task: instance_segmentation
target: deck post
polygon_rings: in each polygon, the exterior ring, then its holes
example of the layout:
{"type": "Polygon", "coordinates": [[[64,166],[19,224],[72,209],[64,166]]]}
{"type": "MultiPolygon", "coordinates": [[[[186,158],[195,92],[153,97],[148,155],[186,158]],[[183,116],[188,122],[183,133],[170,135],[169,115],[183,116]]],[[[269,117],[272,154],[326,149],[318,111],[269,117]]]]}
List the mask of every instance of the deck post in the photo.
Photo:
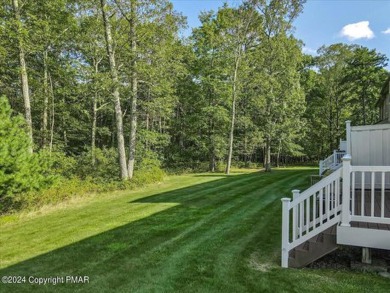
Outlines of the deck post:
{"type": "MultiPolygon", "coordinates": [[[[292,208],[292,241],[294,241],[297,239],[297,235],[299,235],[300,224],[299,221],[299,213],[298,211],[299,207],[298,205],[292,208]]],[[[293,198],[292,196],[293,200],[294,200],[300,196],[300,190],[292,190],[293,198]]]]}
{"type": "Polygon", "coordinates": [[[289,250],[289,218],[290,202],[291,202],[290,198],[283,198],[281,199],[282,203],[282,244],[281,261],[281,265],[283,268],[287,268],[288,266],[289,250]]]}
{"type": "Polygon", "coordinates": [[[346,154],[351,154],[351,121],[347,120],[349,121],[344,122],[346,123],[346,140],[347,144],[346,149],[347,147],[346,151],[346,154]]]}
{"type": "Polygon", "coordinates": [[[363,247],[362,250],[362,263],[369,264],[373,263],[372,262],[371,253],[371,248],[363,247]]]}
{"type": "Polygon", "coordinates": [[[343,163],[342,168],[342,180],[343,178],[342,185],[343,183],[342,190],[342,205],[341,222],[341,226],[350,227],[350,217],[351,219],[350,210],[350,198],[351,184],[350,180],[351,168],[351,156],[347,153],[342,159],[343,163]]]}
{"type": "Polygon", "coordinates": [[[319,165],[319,176],[321,176],[323,171],[323,160],[320,160],[319,165]]]}

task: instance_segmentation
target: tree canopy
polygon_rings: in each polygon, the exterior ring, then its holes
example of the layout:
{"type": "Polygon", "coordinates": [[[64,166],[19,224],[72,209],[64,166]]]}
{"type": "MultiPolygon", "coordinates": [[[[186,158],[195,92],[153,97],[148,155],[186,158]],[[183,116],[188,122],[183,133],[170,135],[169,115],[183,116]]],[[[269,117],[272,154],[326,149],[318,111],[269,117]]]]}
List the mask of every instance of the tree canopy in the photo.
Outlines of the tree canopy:
{"type": "MultiPolygon", "coordinates": [[[[375,106],[383,83],[388,75],[386,69],[388,58],[375,50],[356,45],[336,44],[320,47],[315,57],[302,54],[303,43],[294,36],[294,21],[303,10],[304,0],[267,1],[249,0],[236,7],[223,6],[216,11],[205,11],[199,16],[200,24],[187,38],[182,33],[186,25],[185,17],[176,11],[168,0],[145,1],[141,0],[59,0],[49,1],[13,0],[3,1],[0,10],[0,94],[8,97],[10,107],[2,97],[2,150],[6,164],[1,165],[0,182],[9,181],[5,165],[12,162],[8,149],[14,148],[20,157],[33,157],[42,151],[54,154],[60,153],[71,161],[83,161],[92,170],[105,167],[97,162],[107,155],[107,162],[117,162],[112,175],[113,179],[130,180],[138,171],[155,168],[225,170],[228,174],[232,165],[239,166],[263,165],[269,171],[272,165],[284,164],[299,159],[316,160],[328,155],[344,136],[344,120],[352,120],[353,125],[377,123],[378,111],[375,106]],[[24,115],[24,127],[19,115],[24,115]]],[[[21,183],[16,187],[8,187],[17,192],[23,191],[21,183]]],[[[74,176],[84,177],[83,173],[74,168],[74,176]]]]}

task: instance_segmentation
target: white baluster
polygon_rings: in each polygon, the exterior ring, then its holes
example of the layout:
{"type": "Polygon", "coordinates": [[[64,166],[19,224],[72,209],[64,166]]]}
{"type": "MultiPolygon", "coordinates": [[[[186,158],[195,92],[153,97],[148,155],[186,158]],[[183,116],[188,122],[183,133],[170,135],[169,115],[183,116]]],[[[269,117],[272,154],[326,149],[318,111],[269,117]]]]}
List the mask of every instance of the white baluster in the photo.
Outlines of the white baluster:
{"type": "Polygon", "coordinates": [[[342,175],[343,179],[342,200],[342,213],[341,217],[342,219],[341,226],[345,226],[350,227],[350,193],[351,187],[350,183],[351,165],[351,156],[347,153],[343,158],[342,175]]]}
{"type": "Polygon", "coordinates": [[[289,218],[290,202],[290,198],[283,198],[281,199],[282,203],[282,253],[281,266],[285,268],[289,267],[288,266],[289,248],[289,218]]]}

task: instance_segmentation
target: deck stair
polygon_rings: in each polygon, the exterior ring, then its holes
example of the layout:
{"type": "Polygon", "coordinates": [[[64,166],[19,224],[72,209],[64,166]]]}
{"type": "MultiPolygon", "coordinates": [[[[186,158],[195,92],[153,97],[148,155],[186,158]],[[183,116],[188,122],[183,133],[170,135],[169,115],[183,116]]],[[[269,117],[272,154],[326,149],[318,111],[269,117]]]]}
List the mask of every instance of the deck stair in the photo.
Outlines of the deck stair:
{"type": "Polygon", "coordinates": [[[292,190],[292,198],[282,198],[282,267],[303,267],[337,249],[337,244],[358,246],[367,248],[390,249],[390,195],[390,166],[351,166],[351,156],[347,155],[343,159],[342,166],[304,191],[292,190]]]}
{"type": "Polygon", "coordinates": [[[340,141],[339,149],[334,151],[332,155],[320,162],[320,171],[316,178],[312,177],[312,186],[302,192],[298,190],[292,190],[292,196],[282,198],[282,222],[281,267],[303,267],[337,249],[337,245],[349,245],[367,248],[383,249],[390,250],[390,163],[389,159],[390,125],[372,125],[351,127],[351,122],[346,121],[346,141],[340,141]],[[355,153],[354,161],[351,160],[355,153]],[[371,146],[375,147],[371,152],[371,146]]]}
{"type": "Polygon", "coordinates": [[[328,157],[325,159],[320,161],[319,166],[319,176],[323,176],[326,173],[330,173],[337,169],[341,167],[342,163],[342,158],[345,154],[345,151],[334,150],[332,154],[328,157]]]}
{"type": "Polygon", "coordinates": [[[295,268],[300,268],[306,266],[331,252],[337,249],[336,236],[337,229],[337,225],[334,225],[303,243],[290,251],[289,255],[288,266],[295,268]]]}

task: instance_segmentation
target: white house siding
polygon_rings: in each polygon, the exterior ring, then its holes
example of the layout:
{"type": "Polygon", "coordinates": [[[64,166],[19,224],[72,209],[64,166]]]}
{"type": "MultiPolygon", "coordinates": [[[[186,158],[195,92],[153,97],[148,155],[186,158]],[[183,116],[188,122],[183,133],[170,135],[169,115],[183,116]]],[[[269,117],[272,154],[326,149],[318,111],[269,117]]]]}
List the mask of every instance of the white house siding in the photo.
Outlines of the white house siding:
{"type": "MultiPolygon", "coordinates": [[[[381,124],[379,125],[357,126],[351,128],[351,145],[352,165],[359,166],[389,166],[389,172],[386,172],[385,177],[385,187],[390,189],[390,124],[381,124]]],[[[371,189],[372,185],[371,180],[371,173],[365,173],[365,189],[371,189]]],[[[377,173],[374,178],[375,182],[375,188],[380,188],[381,184],[381,174],[377,173]]],[[[357,173],[356,176],[356,187],[361,189],[361,183],[362,181],[361,174],[357,173]]]]}
{"type": "Polygon", "coordinates": [[[390,166],[390,124],[382,124],[378,125],[356,126],[351,128],[351,145],[352,165],[379,166],[390,166]]]}

